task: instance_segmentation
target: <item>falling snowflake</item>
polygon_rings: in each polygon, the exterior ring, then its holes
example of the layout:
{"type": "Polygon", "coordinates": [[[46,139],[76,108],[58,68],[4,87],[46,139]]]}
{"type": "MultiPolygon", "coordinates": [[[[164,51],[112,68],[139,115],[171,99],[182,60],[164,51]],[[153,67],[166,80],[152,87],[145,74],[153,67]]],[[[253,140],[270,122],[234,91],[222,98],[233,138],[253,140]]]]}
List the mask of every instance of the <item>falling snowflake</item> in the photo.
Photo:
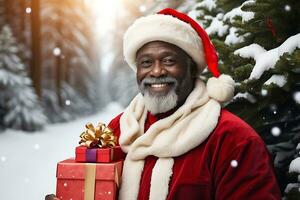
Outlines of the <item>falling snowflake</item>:
{"type": "Polygon", "coordinates": [[[64,187],[67,187],[67,183],[64,183],[64,187]]]}
{"type": "Polygon", "coordinates": [[[70,100],[66,100],[65,103],[65,105],[69,106],[71,103],[71,101],[70,100]]]}
{"type": "Polygon", "coordinates": [[[284,9],[286,10],[284,11],[290,11],[291,9],[290,5],[285,5],[284,9]]]}
{"type": "Polygon", "coordinates": [[[236,160],[232,160],[231,162],[231,166],[234,168],[236,168],[238,166],[238,162],[236,160]]]}
{"type": "Polygon", "coordinates": [[[293,96],[294,99],[297,104],[300,104],[300,91],[298,91],[294,93],[293,96]]]}
{"type": "Polygon", "coordinates": [[[278,137],[281,133],[281,129],[278,127],[273,127],[271,130],[272,135],[276,137],[278,137]]]}
{"type": "Polygon", "coordinates": [[[262,97],[263,96],[267,96],[268,92],[266,89],[262,89],[261,92],[262,97]]]}
{"type": "Polygon", "coordinates": [[[40,149],[40,145],[38,144],[34,144],[33,148],[36,150],[40,149]]]}
{"type": "Polygon", "coordinates": [[[139,5],[139,11],[141,12],[145,12],[146,10],[146,6],[145,5],[141,5],[140,7],[139,5]]]}
{"type": "Polygon", "coordinates": [[[8,159],[4,156],[3,157],[2,155],[0,160],[3,162],[4,162],[8,159]]]}
{"type": "Polygon", "coordinates": [[[61,49],[58,47],[57,47],[53,49],[53,53],[56,57],[57,56],[61,55],[61,49]]]}
{"type": "Polygon", "coordinates": [[[32,10],[30,7],[27,7],[25,10],[26,13],[29,14],[33,11],[32,10]]]}

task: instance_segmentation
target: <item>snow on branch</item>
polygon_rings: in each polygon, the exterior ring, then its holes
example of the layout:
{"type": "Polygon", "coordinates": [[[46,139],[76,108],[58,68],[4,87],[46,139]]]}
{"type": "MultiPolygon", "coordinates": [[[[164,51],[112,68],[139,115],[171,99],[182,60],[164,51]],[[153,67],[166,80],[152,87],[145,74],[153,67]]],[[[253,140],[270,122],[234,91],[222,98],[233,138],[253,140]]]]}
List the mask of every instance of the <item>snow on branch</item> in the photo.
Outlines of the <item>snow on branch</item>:
{"type": "Polygon", "coordinates": [[[225,44],[230,45],[236,44],[244,41],[245,37],[244,39],[244,36],[238,36],[237,32],[238,30],[238,29],[234,27],[230,27],[229,32],[230,33],[226,36],[225,43],[225,44]]]}
{"type": "Polygon", "coordinates": [[[255,103],[256,101],[255,97],[249,93],[247,92],[243,93],[239,93],[237,94],[233,97],[233,101],[242,98],[240,99],[245,99],[249,101],[251,103],[255,103]]]}
{"type": "Polygon", "coordinates": [[[246,22],[254,18],[254,13],[249,11],[244,11],[240,8],[246,4],[250,4],[255,3],[255,0],[249,0],[245,2],[240,6],[238,7],[233,9],[224,15],[224,20],[228,20],[229,19],[231,23],[234,21],[234,17],[239,16],[242,18],[242,22],[246,22]]]}
{"type": "Polygon", "coordinates": [[[281,75],[272,75],[270,79],[269,79],[263,84],[267,85],[271,85],[269,84],[273,83],[279,86],[279,87],[283,87],[286,83],[287,81],[285,76],[281,75]]]}
{"type": "Polygon", "coordinates": [[[203,0],[203,1],[195,5],[195,7],[198,7],[205,8],[210,11],[212,11],[215,7],[216,9],[216,0],[203,0]]]}
{"type": "Polygon", "coordinates": [[[210,25],[210,26],[205,29],[208,35],[211,35],[217,33],[219,37],[221,37],[225,35],[228,31],[229,27],[228,25],[224,25],[223,20],[222,22],[223,14],[219,13],[215,18],[214,17],[210,25]]]}
{"type": "Polygon", "coordinates": [[[292,160],[292,162],[290,164],[289,168],[289,172],[293,172],[300,173],[300,157],[295,158],[297,159],[292,160]]]}
{"type": "Polygon", "coordinates": [[[234,54],[238,55],[244,58],[253,58],[257,62],[256,63],[250,75],[249,79],[256,79],[260,78],[264,71],[271,69],[269,68],[274,68],[275,64],[284,53],[292,53],[296,48],[300,48],[300,33],[290,37],[282,44],[278,47],[267,51],[264,48],[257,44],[252,44],[248,46],[246,46],[235,51],[234,54]]]}

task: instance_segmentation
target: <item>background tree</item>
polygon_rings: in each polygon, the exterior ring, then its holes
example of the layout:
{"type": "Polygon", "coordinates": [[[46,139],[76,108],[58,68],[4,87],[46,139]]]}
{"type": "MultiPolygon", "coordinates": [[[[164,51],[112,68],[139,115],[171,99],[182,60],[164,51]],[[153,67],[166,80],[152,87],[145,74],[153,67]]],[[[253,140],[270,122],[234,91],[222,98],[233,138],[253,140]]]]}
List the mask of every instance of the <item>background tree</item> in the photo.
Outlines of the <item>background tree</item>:
{"type": "MultiPolygon", "coordinates": [[[[38,96],[41,96],[41,44],[41,31],[40,10],[40,0],[31,0],[31,53],[32,51],[30,66],[30,72],[34,87],[38,96]]],[[[22,4],[19,6],[22,7],[22,4]]]]}
{"type": "Polygon", "coordinates": [[[43,91],[42,98],[45,105],[47,105],[47,113],[53,113],[48,116],[52,122],[68,120],[80,115],[86,114],[95,111],[95,106],[101,104],[101,99],[99,99],[98,79],[99,73],[98,69],[99,65],[95,53],[98,49],[95,49],[95,39],[92,30],[93,25],[90,19],[91,17],[88,13],[88,9],[85,5],[82,0],[68,0],[64,1],[52,0],[44,0],[41,5],[42,25],[42,42],[43,50],[42,54],[43,60],[43,73],[44,77],[42,81],[43,85],[43,91]]]}
{"type": "Polygon", "coordinates": [[[12,35],[12,32],[8,25],[2,27],[0,34],[0,86],[1,90],[0,99],[0,124],[5,127],[29,131],[40,130],[46,122],[47,118],[43,113],[41,108],[39,105],[38,98],[35,93],[23,64],[18,56],[19,49],[16,43],[15,39],[12,35]]]}
{"type": "MultiPolygon", "coordinates": [[[[274,158],[277,175],[281,188],[282,192],[289,193],[290,189],[295,188],[293,192],[298,191],[299,196],[299,184],[290,184],[285,191],[287,183],[299,182],[292,175],[288,174],[291,161],[297,156],[297,150],[296,148],[300,141],[300,109],[299,93],[300,79],[300,27],[297,25],[300,18],[299,14],[300,10],[300,1],[288,0],[283,1],[275,0],[255,0],[241,1],[237,0],[233,1],[225,0],[205,0],[199,2],[189,14],[196,18],[205,28],[211,37],[219,54],[220,61],[219,64],[221,71],[231,75],[236,81],[236,95],[233,101],[229,103],[226,107],[233,112],[239,115],[255,128],[265,141],[274,158]]],[[[210,75],[205,73],[206,78],[210,75]]],[[[290,198],[291,194],[286,196],[290,198]]]]}

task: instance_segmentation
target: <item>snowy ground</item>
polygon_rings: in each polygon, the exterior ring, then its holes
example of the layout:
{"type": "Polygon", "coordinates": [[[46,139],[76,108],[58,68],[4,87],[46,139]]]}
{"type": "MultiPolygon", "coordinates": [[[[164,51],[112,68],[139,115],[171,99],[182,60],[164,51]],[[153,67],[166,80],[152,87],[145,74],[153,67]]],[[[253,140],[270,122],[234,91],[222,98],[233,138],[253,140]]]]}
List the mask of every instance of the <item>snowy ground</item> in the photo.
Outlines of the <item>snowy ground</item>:
{"type": "Polygon", "coordinates": [[[99,114],[98,114],[71,122],[52,125],[48,125],[43,131],[30,134],[19,131],[9,130],[0,135],[0,200],[43,200],[45,195],[51,193],[55,193],[56,181],[56,166],[57,162],[70,157],[74,157],[74,152],[79,140],[79,136],[82,131],[85,130],[84,125],[88,122],[95,124],[101,121],[107,124],[111,118],[122,111],[122,108],[116,104],[111,104],[99,114]]]}

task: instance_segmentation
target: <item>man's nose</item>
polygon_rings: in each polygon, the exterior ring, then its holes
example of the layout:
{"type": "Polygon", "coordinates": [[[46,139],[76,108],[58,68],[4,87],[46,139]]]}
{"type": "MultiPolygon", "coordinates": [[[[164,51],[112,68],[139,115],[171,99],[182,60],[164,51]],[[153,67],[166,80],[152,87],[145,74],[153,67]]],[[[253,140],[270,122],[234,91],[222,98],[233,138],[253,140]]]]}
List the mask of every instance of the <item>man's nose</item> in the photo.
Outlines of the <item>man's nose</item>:
{"type": "Polygon", "coordinates": [[[150,75],[153,77],[159,77],[163,76],[167,74],[167,72],[161,64],[160,61],[155,61],[155,62],[152,68],[150,75]]]}

